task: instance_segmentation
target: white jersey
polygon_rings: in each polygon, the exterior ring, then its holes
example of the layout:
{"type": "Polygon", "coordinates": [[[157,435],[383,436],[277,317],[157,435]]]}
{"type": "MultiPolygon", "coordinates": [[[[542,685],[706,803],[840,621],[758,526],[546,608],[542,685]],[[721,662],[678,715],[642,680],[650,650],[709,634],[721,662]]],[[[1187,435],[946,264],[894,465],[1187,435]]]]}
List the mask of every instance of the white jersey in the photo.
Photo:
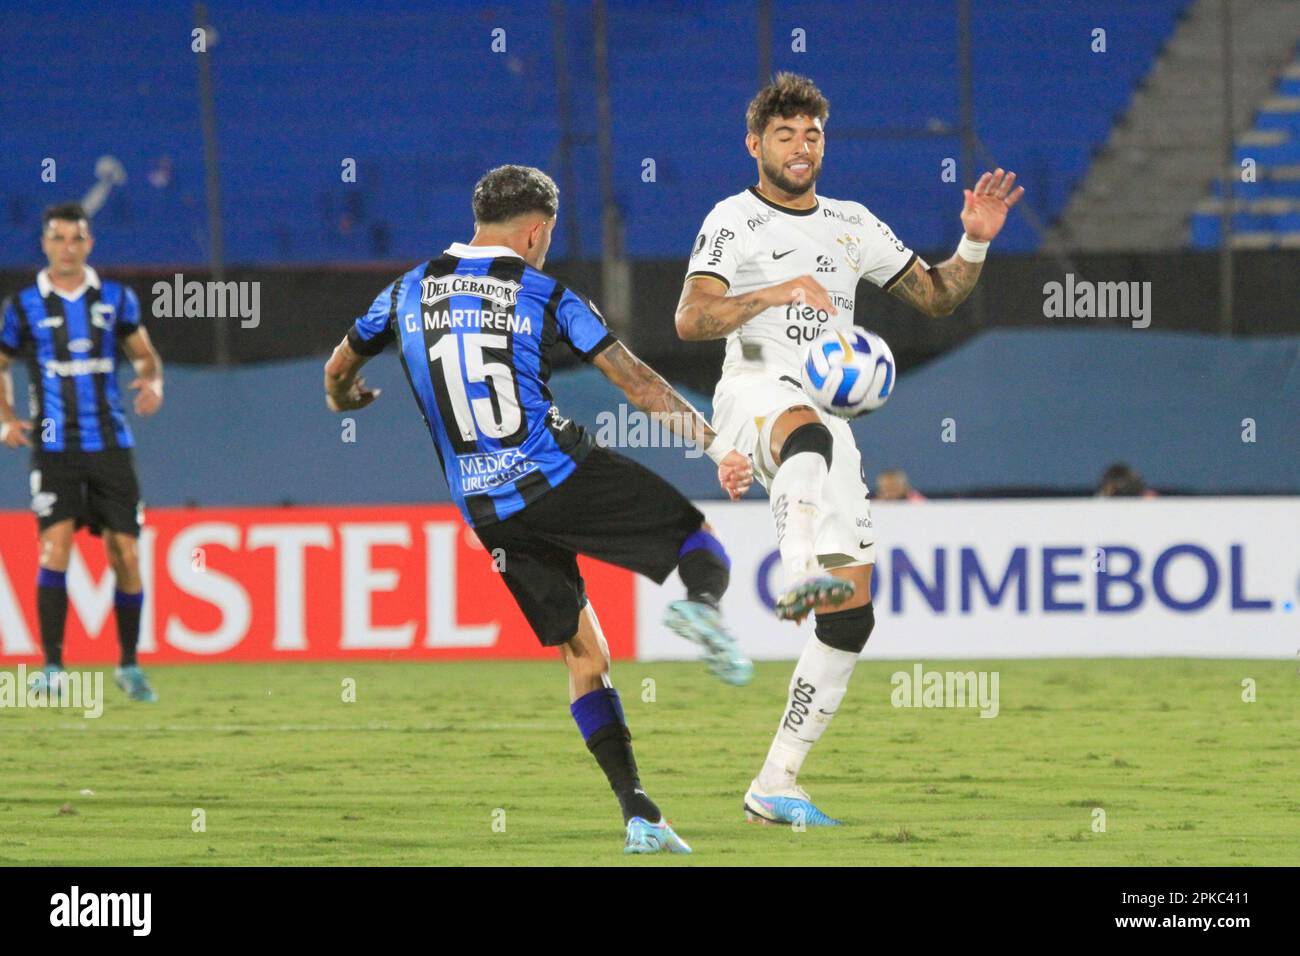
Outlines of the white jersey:
{"type": "Polygon", "coordinates": [[[857,283],[863,278],[887,290],[907,272],[917,255],[895,237],[890,228],[859,203],[820,197],[811,209],[792,209],[772,203],[752,188],[718,202],[705,220],[690,257],[687,278],[706,275],[726,283],[730,295],[746,293],[810,274],[827,289],[838,311],[835,316],[807,305],[790,304],[765,310],[728,335],[722,377],[748,370],[798,377],[802,351],[822,330],[852,326],[857,283]]]}

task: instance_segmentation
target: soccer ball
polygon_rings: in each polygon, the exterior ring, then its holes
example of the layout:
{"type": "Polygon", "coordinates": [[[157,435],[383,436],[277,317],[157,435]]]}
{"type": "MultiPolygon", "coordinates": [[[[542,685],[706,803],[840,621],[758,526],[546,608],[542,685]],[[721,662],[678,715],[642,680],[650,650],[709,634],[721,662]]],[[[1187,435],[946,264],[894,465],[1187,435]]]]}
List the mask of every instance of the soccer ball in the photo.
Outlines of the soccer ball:
{"type": "Polygon", "coordinates": [[[830,329],[821,333],[805,350],[801,367],[801,378],[804,391],[820,409],[841,418],[854,418],[878,409],[885,404],[892,392],[895,376],[894,358],[886,342],[875,333],[854,326],[846,329],[830,329]]]}

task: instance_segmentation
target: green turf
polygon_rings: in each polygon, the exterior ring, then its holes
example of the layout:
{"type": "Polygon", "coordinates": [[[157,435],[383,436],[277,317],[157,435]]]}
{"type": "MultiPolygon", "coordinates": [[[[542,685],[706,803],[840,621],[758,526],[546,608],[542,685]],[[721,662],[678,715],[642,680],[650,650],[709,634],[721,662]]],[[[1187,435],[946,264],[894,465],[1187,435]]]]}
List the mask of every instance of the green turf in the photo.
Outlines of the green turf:
{"type": "Polygon", "coordinates": [[[768,864],[1295,865],[1300,862],[1300,796],[1296,757],[1300,712],[1296,665],[1278,661],[1106,660],[925,663],[930,670],[996,670],[1000,676],[1000,714],[984,720],[973,710],[893,708],[890,675],[911,664],[862,664],[835,722],[805,766],[802,781],[823,808],[847,821],[842,829],[797,831],[744,824],[740,803],[781,713],[790,663],[761,664],[749,688],[725,688],[694,664],[620,663],[613,670],[635,738],[644,783],[697,853],[689,858],[624,859],[617,805],[568,716],[565,674],[557,663],[198,665],[150,670],[163,700],[154,706],[128,703],[109,681],[105,713],[94,721],[68,711],[0,709],[0,864],[768,864]],[[1257,682],[1257,702],[1242,702],[1243,678],[1257,682]],[[343,679],[356,679],[357,702],[342,701],[343,679]],[[194,809],[206,811],[206,832],[193,832],[194,809]],[[1104,808],[1106,831],[1093,832],[1094,808],[1104,808]]]}

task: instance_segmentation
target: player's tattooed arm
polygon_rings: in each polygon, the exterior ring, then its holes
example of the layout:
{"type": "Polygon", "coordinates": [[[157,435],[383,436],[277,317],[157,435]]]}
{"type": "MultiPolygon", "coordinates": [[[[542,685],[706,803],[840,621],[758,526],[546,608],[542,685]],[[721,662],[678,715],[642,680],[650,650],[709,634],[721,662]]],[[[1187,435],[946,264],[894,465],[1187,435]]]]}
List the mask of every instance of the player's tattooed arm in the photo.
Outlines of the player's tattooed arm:
{"type": "Polygon", "coordinates": [[[918,260],[914,262],[909,270],[889,289],[892,294],[927,315],[937,317],[950,315],[972,291],[980,275],[983,263],[969,262],[959,256],[955,255],[948,260],[935,266],[928,268],[918,260]]]}
{"type": "Polygon", "coordinates": [[[742,497],[752,483],[752,465],[747,458],[735,450],[718,447],[718,436],[696,409],[657,373],[617,341],[595,356],[593,362],[627,397],[629,401],[693,445],[700,447],[719,465],[718,474],[720,483],[734,501],[742,497]]]}
{"type": "Polygon", "coordinates": [[[726,287],[719,280],[709,277],[696,276],[687,279],[676,311],[676,327],[680,338],[687,341],[700,341],[724,338],[732,331],[770,306],[760,290],[743,295],[726,296],[726,287]]]}
{"type": "Polygon", "coordinates": [[[726,296],[726,287],[720,280],[707,276],[693,276],[686,281],[676,312],[676,326],[680,339],[687,341],[700,341],[724,338],[736,329],[768,308],[792,304],[806,304],[834,315],[837,311],[826,289],[811,276],[801,276],[783,283],[735,296],[726,296]]]}
{"type": "Polygon", "coordinates": [[[594,363],[610,381],[620,388],[635,407],[651,415],[675,432],[695,444],[702,444],[706,451],[717,438],[716,434],[696,409],[656,372],[632,353],[621,342],[615,342],[595,356],[594,363]]]}
{"type": "Polygon", "coordinates": [[[980,275],[987,244],[999,234],[1009,212],[1025,193],[1023,186],[1015,187],[1016,174],[999,168],[993,172],[985,172],[972,189],[964,190],[964,204],[960,216],[965,235],[954,257],[929,269],[918,260],[888,291],[928,315],[936,317],[950,315],[972,291],[980,275]]]}
{"type": "Polygon", "coordinates": [[[327,406],[331,411],[338,412],[363,408],[372,403],[381,393],[381,389],[369,389],[359,374],[361,368],[370,358],[356,352],[345,337],[336,348],[324,368],[324,384],[327,406]]]}
{"type": "Polygon", "coordinates": [[[134,331],[123,339],[122,345],[136,372],[136,378],[129,383],[129,388],[137,390],[133,405],[135,413],[142,416],[148,416],[157,412],[163,401],[163,364],[160,356],[153,344],[147,330],[142,326],[137,326],[134,331]]]}

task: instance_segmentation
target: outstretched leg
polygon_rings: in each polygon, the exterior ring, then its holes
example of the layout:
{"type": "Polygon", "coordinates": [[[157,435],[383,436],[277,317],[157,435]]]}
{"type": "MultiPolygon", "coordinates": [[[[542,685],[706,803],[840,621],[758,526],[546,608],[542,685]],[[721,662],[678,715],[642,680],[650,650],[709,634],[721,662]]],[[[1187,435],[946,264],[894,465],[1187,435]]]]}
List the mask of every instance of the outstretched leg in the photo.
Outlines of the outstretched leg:
{"type": "Polygon", "coordinates": [[[707,524],[702,524],[700,528],[689,535],[679,548],[678,573],[687,590],[686,599],[673,602],[666,610],[664,622],[667,627],[680,636],[704,648],[704,658],[713,674],[725,682],[737,686],[748,684],[753,676],[753,664],[744,654],[735,638],[726,628],[718,605],[728,586],[730,578],[730,560],[724,548],[707,524]]]}

